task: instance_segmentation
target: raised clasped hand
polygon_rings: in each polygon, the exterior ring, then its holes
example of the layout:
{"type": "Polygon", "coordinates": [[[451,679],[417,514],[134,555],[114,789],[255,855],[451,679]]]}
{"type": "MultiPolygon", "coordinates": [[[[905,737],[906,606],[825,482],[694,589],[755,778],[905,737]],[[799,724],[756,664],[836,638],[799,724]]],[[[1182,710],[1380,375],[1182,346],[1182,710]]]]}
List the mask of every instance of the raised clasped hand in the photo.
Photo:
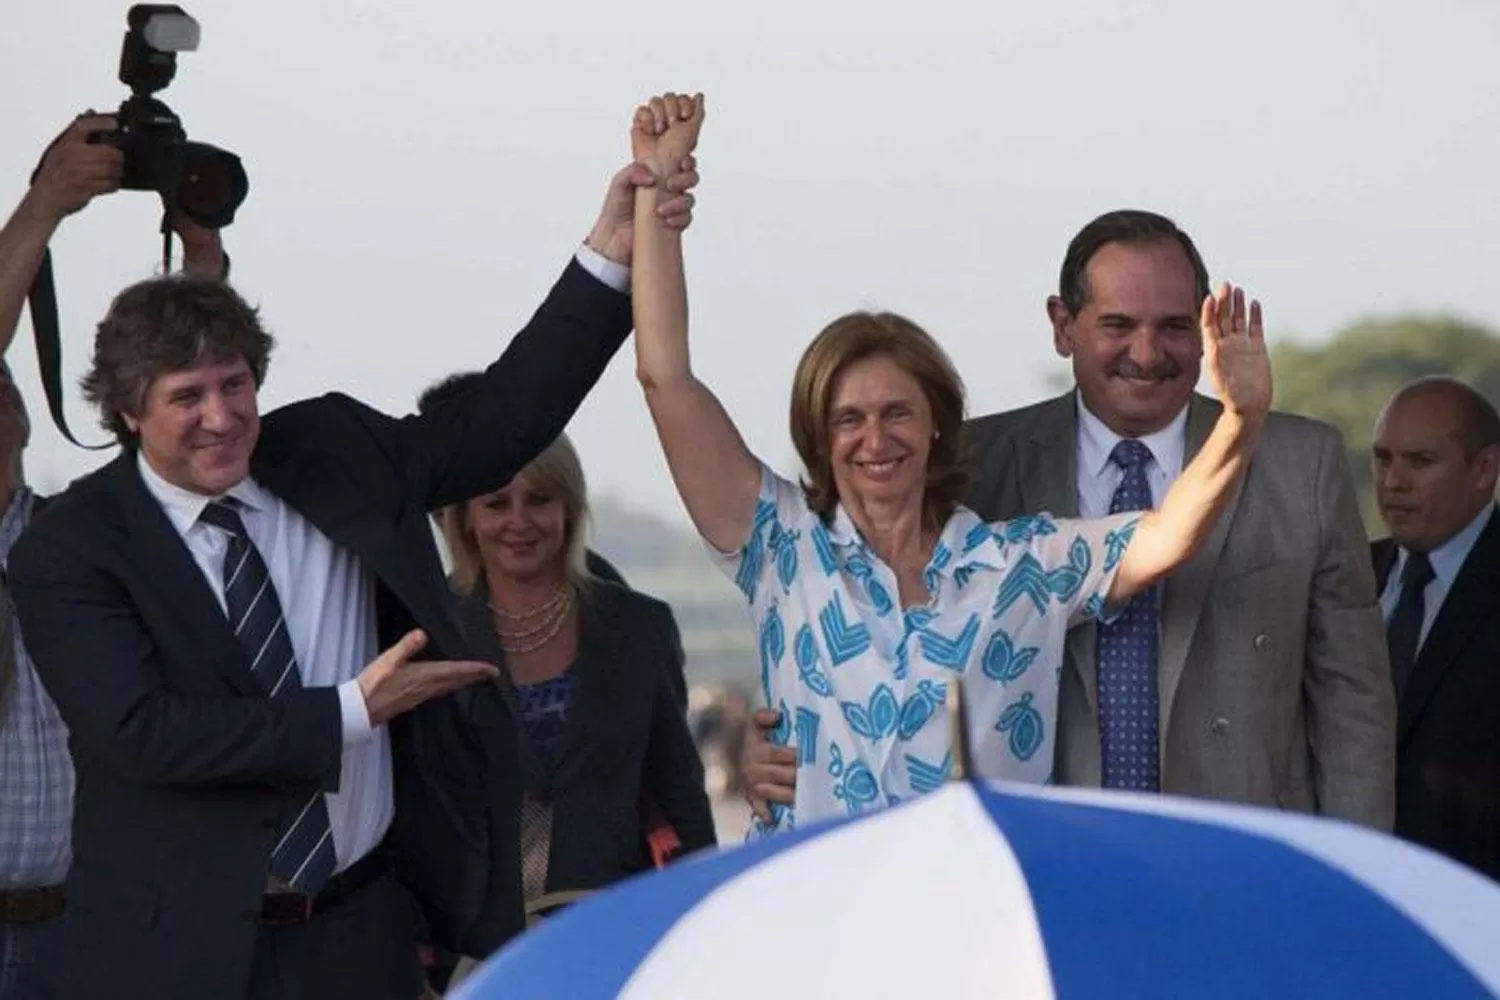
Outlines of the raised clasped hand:
{"type": "Polygon", "coordinates": [[[650,167],[658,178],[664,178],[695,149],[705,114],[704,99],[702,93],[691,96],[668,92],[652,99],[638,108],[633,119],[631,133],[632,154],[635,160],[650,167]]]}

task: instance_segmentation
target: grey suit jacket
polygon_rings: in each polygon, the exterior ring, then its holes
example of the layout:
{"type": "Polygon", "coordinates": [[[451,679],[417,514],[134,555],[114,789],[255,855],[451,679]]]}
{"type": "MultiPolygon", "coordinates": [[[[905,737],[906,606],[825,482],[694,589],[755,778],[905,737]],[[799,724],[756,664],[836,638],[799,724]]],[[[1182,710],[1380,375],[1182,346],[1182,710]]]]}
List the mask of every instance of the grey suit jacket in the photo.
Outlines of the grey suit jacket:
{"type": "MultiPolygon", "coordinates": [[[[1246,478],[1203,548],[1165,584],[1159,666],[1162,791],[1169,793],[1321,813],[1389,831],[1394,816],[1395,703],[1368,548],[1340,435],[1331,425],[1273,412],[1246,478]]],[[[1075,399],[1071,393],[1024,409],[973,419],[966,428],[975,478],[968,505],[988,521],[1038,512],[1077,517],[1075,399]]],[[[1056,777],[1061,784],[1097,786],[1101,779],[1094,625],[1075,628],[1069,637],[1060,693],[1056,777]]],[[[1221,409],[1215,401],[1195,394],[1188,410],[1186,457],[1189,461],[1206,439],[1221,409]]]]}

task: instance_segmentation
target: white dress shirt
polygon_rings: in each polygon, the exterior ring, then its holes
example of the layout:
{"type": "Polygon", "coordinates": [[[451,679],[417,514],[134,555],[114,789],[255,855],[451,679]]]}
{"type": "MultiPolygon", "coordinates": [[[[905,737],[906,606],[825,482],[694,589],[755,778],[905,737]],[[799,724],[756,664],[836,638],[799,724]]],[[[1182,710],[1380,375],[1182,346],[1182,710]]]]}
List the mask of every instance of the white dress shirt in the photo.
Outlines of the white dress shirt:
{"type": "MultiPolygon", "coordinates": [[[[389,737],[385,727],[372,729],[365,703],[355,678],[379,653],[375,616],[374,579],[353,553],[337,545],[283,501],[247,477],[226,493],[242,503],[241,514],[247,533],[261,553],[278,596],[304,687],[337,687],[341,707],[344,748],[339,792],[326,794],[338,871],[348,867],[381,843],[394,812],[389,737]]],[[[179,488],[160,477],[140,455],[138,465],[146,487],[160,503],[202,571],[221,608],[225,608],[222,572],[230,535],[197,519],[212,498],[179,488]]],[[[620,292],[628,291],[631,271],[584,246],[577,251],[577,261],[597,279],[620,292]]]]}
{"type": "MultiPolygon", "coordinates": [[[[1488,524],[1495,508],[1495,504],[1488,504],[1479,515],[1457,534],[1428,554],[1434,575],[1423,591],[1424,616],[1417,648],[1419,652],[1442,605],[1473,546],[1488,524]]],[[[1399,600],[1401,592],[1401,579],[1408,557],[1408,551],[1400,546],[1397,558],[1387,578],[1380,602],[1383,618],[1388,624],[1399,600]]]]}
{"type": "MultiPolygon", "coordinates": [[[[344,747],[339,791],[325,795],[339,870],[362,857],[382,841],[393,815],[389,738],[384,727],[372,730],[363,697],[354,678],[378,654],[373,579],[352,552],[335,544],[291,507],[248,477],[227,492],[240,503],[243,524],[266,564],[284,616],[304,688],[337,687],[342,714],[344,747]]],[[[189,492],[162,479],[141,455],[137,461],[146,487],[161,505],[197,563],[221,608],[225,608],[223,570],[231,535],[198,519],[212,497],[189,492]]]]}
{"type": "MultiPolygon", "coordinates": [[[[1114,494],[1123,479],[1124,471],[1109,459],[1114,448],[1123,438],[1111,430],[1086,407],[1080,394],[1075,394],[1077,409],[1077,489],[1078,515],[1082,518],[1097,518],[1109,515],[1114,494]]],[[[1188,410],[1187,406],[1162,430],[1136,439],[1148,448],[1153,458],[1146,471],[1154,507],[1159,507],[1167,490],[1182,471],[1186,446],[1186,424],[1188,410]]]]}

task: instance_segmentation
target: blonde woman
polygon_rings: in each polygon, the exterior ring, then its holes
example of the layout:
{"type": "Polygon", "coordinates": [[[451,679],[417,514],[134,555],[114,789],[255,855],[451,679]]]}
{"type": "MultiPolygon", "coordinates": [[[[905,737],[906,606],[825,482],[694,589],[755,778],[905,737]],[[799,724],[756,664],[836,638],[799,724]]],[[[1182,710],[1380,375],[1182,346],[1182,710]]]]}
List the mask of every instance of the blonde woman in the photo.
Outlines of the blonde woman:
{"type": "MultiPolygon", "coordinates": [[[[675,620],[666,604],[591,573],[586,545],[588,502],[584,473],[574,448],[564,435],[501,489],[442,510],[438,517],[451,561],[459,618],[476,653],[504,667],[500,681],[476,694],[471,711],[472,731],[481,753],[463,777],[473,794],[459,798],[503,809],[503,784],[518,741],[524,788],[520,816],[490,816],[491,892],[473,935],[479,955],[501,944],[517,874],[525,904],[532,913],[554,900],[602,887],[650,866],[644,803],[660,811],[677,833],[685,852],[717,843],[701,763],[686,723],[682,648],[675,620]]],[[[460,395],[478,374],[456,376],[426,392],[419,405],[424,412],[460,395]]]]}

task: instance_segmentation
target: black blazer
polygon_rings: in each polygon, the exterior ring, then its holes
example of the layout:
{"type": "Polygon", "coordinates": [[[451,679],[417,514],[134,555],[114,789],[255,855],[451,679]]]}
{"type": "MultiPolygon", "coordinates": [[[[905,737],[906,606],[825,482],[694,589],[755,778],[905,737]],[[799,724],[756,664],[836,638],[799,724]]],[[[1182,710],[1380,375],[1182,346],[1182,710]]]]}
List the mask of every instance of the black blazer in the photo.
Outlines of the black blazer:
{"type": "MultiPolygon", "coordinates": [[[[1412,678],[1400,703],[1398,720],[1396,832],[1500,880],[1500,513],[1496,512],[1466,558],[1419,652],[1412,678]]],[[[1397,557],[1397,545],[1388,538],[1372,543],[1375,574],[1383,590],[1397,557]]]]}
{"type": "MultiPolygon", "coordinates": [[[[37,671],[68,725],[77,778],[61,995],[71,998],[151,997],[161,999],[243,996],[257,927],[245,918],[263,892],[277,816],[315,787],[339,787],[342,722],[335,688],[316,688],[268,702],[185,544],[139,477],[136,454],[129,450],[55,499],[16,545],[9,566],[16,607],[37,671]]],[[[485,387],[426,415],[395,420],[339,393],[297,403],[264,415],[251,469],[256,480],[357,556],[377,581],[377,623],[382,649],[415,625],[429,632],[429,658],[468,656],[425,511],[498,488],[558,435],[629,332],[629,301],[571,262],[539,310],[485,376],[485,387]]],[[[454,711],[451,697],[394,720],[391,730],[397,777],[397,829],[409,842],[442,841],[428,850],[447,864],[422,867],[426,855],[402,863],[412,886],[445,913],[472,860],[446,823],[441,792],[422,782],[420,730],[454,711]]],[[[496,794],[520,794],[497,776],[496,794]]],[[[393,971],[410,966],[409,955],[395,954],[393,971]]]]}
{"type": "MultiPolygon", "coordinates": [[[[686,853],[718,843],[704,783],[704,771],[685,719],[686,694],[680,633],[666,604],[613,582],[596,581],[580,604],[580,646],[572,705],[551,774],[538,763],[513,720],[512,692],[503,680],[474,691],[468,729],[480,738],[474,754],[445,756],[449,779],[462,789],[455,795],[470,806],[474,831],[489,842],[488,900],[463,942],[465,954],[488,955],[515,933],[510,896],[519,879],[518,805],[493,784],[518,749],[533,786],[552,802],[553,824],[547,891],[601,888],[649,867],[640,810],[642,794],[648,796],[675,827],[686,853]]],[[[474,649],[494,663],[504,662],[485,601],[477,596],[463,600],[460,614],[474,649]]]]}

